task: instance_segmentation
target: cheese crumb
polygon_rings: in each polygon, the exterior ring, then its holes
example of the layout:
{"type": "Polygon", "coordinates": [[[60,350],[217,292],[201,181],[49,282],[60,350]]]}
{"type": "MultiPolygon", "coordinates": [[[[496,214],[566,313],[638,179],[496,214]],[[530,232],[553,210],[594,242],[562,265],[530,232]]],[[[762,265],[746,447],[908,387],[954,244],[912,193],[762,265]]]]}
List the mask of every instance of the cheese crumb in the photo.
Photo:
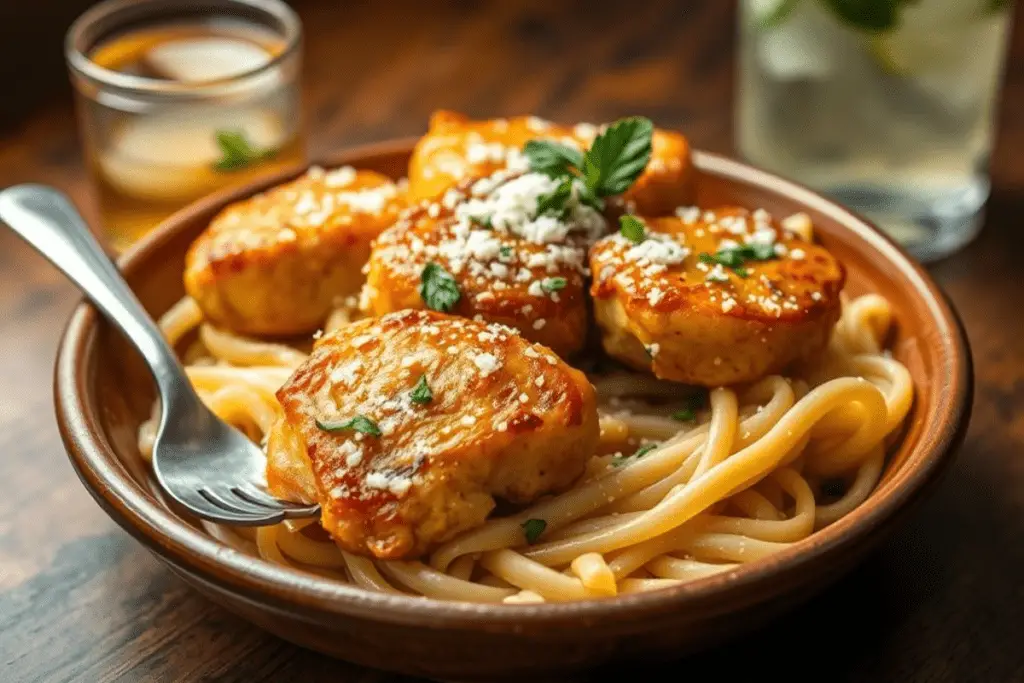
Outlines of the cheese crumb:
{"type": "Polygon", "coordinates": [[[501,366],[496,356],[489,353],[482,353],[475,356],[473,360],[474,364],[478,367],[482,376],[486,377],[496,371],[501,366]]]}

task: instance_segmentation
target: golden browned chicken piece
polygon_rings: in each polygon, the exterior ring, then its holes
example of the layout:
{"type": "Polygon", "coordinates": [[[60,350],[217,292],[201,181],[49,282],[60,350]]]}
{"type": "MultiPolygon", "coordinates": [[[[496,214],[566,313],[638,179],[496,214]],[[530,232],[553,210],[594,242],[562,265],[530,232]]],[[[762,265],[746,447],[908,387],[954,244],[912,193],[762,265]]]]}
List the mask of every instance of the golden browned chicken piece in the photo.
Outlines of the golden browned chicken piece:
{"type": "Polygon", "coordinates": [[[529,343],[511,329],[428,311],[404,311],[379,318],[358,321],[320,339],[310,357],[277,393],[284,413],[271,432],[268,454],[268,480],[275,495],[322,505],[322,525],[341,547],[353,553],[389,560],[416,558],[459,533],[481,525],[495,506],[495,497],[524,505],[544,494],[566,490],[580,475],[597,442],[599,429],[594,392],[586,377],[543,347],[529,343]]]}
{"type": "Polygon", "coordinates": [[[599,241],[590,251],[595,315],[603,334],[603,345],[609,354],[638,369],[651,369],[657,377],[698,385],[713,386],[752,381],[822,350],[840,313],[839,295],[845,280],[844,268],[827,250],[797,236],[797,231],[809,235],[809,218],[798,214],[777,225],[766,212],[728,208],[706,213],[695,209],[681,209],[677,217],[643,220],[599,241]]]}
{"type": "MultiPolygon", "coordinates": [[[[416,145],[409,166],[409,192],[412,200],[432,200],[440,197],[449,189],[468,179],[483,177],[504,168],[519,172],[528,170],[529,164],[521,152],[527,141],[535,139],[553,140],[580,150],[587,149],[601,129],[585,122],[569,128],[534,117],[521,117],[475,121],[459,113],[438,110],[431,118],[428,132],[416,145]]],[[[635,183],[622,197],[635,212],[651,215],[668,215],[677,207],[691,203],[693,199],[692,173],[693,169],[687,140],[681,134],[655,129],[652,140],[652,155],[647,167],[635,183]]]]}
{"type": "Polygon", "coordinates": [[[315,167],[297,179],[256,196],[232,204],[219,213],[191,247],[186,258],[185,287],[212,323],[248,335],[291,335],[311,332],[320,327],[339,299],[357,294],[363,281],[360,270],[369,256],[371,242],[382,230],[393,224],[405,205],[404,192],[386,176],[373,172],[343,167],[329,172],[315,167]]]}
{"type": "Polygon", "coordinates": [[[539,198],[554,191],[559,182],[536,172],[517,175],[501,172],[447,193],[444,201],[416,208],[376,240],[367,268],[367,279],[360,306],[372,316],[399,310],[429,308],[513,326],[527,339],[546,345],[564,357],[580,349],[586,340],[588,311],[585,292],[586,248],[607,226],[603,216],[592,209],[569,199],[566,216],[537,215],[539,198]],[[422,295],[434,279],[453,292],[450,302],[422,295]]]}

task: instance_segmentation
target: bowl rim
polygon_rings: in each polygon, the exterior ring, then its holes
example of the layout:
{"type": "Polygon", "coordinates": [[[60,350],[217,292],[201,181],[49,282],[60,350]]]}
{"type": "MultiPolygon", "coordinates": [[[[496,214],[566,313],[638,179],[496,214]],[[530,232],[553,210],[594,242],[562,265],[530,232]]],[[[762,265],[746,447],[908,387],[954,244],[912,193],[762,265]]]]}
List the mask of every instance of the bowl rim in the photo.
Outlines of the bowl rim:
{"type": "MultiPolygon", "coordinates": [[[[72,314],[60,342],[54,373],[54,395],[58,427],[71,461],[85,487],[112,519],[173,567],[264,605],[404,625],[470,629],[488,628],[505,632],[600,620],[603,625],[621,624],[643,614],[646,620],[655,615],[731,603],[726,597],[758,584],[771,585],[811,559],[820,558],[845,545],[868,541],[871,531],[904,510],[943,472],[966,433],[973,396],[973,371],[969,345],[961,321],[943,291],[905,251],[865,219],[801,185],[721,155],[694,150],[693,162],[700,171],[777,194],[842,224],[897,269],[900,278],[927,302],[936,329],[944,378],[937,407],[929,420],[940,428],[924,437],[915,463],[875,488],[871,499],[837,522],[769,557],[723,573],[657,591],[597,599],[527,605],[482,604],[373,593],[303,571],[276,565],[229,547],[181,519],[158,502],[119,466],[117,453],[104,436],[88,382],[99,314],[89,303],[81,303],[72,314]]],[[[236,188],[223,190],[194,202],[172,215],[119,259],[119,267],[130,273],[199,215],[292,178],[310,166],[300,165],[236,188]]],[[[331,167],[410,151],[415,137],[356,146],[331,154],[309,165],[331,167]]]]}

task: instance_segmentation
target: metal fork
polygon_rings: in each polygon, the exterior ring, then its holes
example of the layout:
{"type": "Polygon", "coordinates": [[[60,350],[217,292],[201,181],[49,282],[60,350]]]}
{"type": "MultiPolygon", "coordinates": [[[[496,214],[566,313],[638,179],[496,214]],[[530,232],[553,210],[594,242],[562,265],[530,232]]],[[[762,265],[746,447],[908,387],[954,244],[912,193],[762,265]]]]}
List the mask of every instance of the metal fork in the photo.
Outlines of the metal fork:
{"type": "Polygon", "coordinates": [[[144,358],[155,380],[162,409],[153,450],[152,465],[157,480],[167,494],[197,516],[218,523],[247,526],[269,525],[288,519],[318,516],[320,506],[299,504],[278,500],[267,493],[264,474],[265,456],[246,436],[211,413],[195,392],[172,349],[92,235],[69,199],[57,190],[41,185],[25,184],[0,191],[0,219],[68,277],[126,337],[144,358]]]}

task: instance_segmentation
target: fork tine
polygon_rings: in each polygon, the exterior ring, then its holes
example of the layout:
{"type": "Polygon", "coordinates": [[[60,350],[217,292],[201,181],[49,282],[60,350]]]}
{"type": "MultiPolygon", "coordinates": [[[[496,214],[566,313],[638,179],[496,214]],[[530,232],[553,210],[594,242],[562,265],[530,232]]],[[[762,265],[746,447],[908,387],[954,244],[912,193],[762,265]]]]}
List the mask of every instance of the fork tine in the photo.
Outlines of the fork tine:
{"type": "Polygon", "coordinates": [[[283,519],[300,519],[316,517],[320,514],[320,505],[316,504],[297,503],[272,497],[263,491],[258,484],[249,483],[243,486],[232,487],[232,492],[241,498],[254,504],[263,506],[267,509],[283,513],[283,519]]]}
{"type": "Polygon", "coordinates": [[[199,517],[215,523],[224,523],[245,526],[258,526],[276,523],[280,519],[268,519],[268,515],[262,514],[255,516],[249,513],[231,511],[207,497],[201,491],[194,491],[187,495],[179,496],[178,501],[193,513],[199,517]]]}
{"type": "Polygon", "coordinates": [[[204,488],[199,490],[199,494],[211,504],[228,512],[249,517],[254,516],[266,517],[268,510],[262,508],[256,509],[240,500],[226,497],[212,489],[204,488]]]}
{"type": "Polygon", "coordinates": [[[246,487],[236,486],[231,488],[232,493],[244,500],[252,504],[260,506],[269,510],[278,511],[288,508],[292,505],[290,502],[277,500],[251,487],[246,487]]]}

